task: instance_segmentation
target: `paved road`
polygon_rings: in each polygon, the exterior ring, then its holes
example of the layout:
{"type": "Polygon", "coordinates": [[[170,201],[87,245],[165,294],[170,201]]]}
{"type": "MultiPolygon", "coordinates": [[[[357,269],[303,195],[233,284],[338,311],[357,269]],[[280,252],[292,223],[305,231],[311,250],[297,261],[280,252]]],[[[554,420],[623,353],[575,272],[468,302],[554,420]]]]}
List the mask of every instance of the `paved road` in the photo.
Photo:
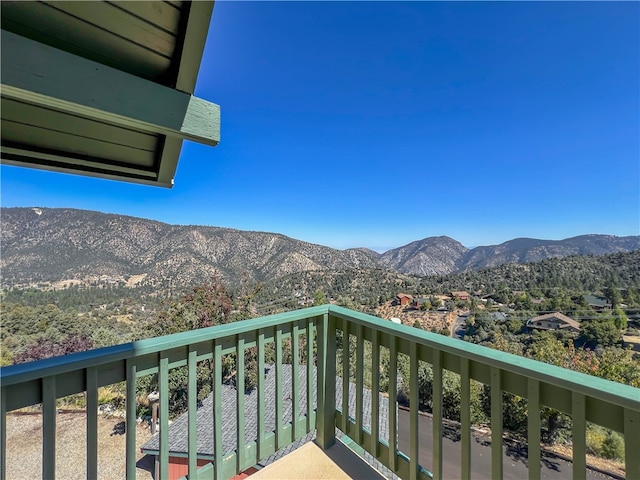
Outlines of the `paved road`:
{"type": "Polygon", "coordinates": [[[457,316],[454,322],[452,330],[452,337],[454,338],[458,338],[462,339],[464,335],[464,326],[466,322],[467,318],[467,316],[457,316]]]}
{"type": "MultiPolygon", "coordinates": [[[[471,461],[472,478],[482,480],[491,480],[491,453],[490,438],[472,433],[471,461]]],[[[443,440],[443,479],[456,479],[461,477],[460,462],[461,444],[456,431],[452,428],[447,428],[443,440]]],[[[520,480],[528,478],[528,471],[526,453],[526,448],[506,445],[503,449],[504,480],[520,480]]],[[[541,460],[541,479],[558,480],[570,480],[572,476],[572,464],[543,452],[541,460]]],[[[420,449],[419,456],[420,464],[429,470],[432,464],[432,420],[429,416],[419,415],[419,441],[420,449]]],[[[408,433],[409,429],[409,412],[400,409],[398,419],[398,439],[399,449],[408,455],[409,451],[408,433]]],[[[613,478],[587,470],[587,480],[602,480],[613,478]]]]}

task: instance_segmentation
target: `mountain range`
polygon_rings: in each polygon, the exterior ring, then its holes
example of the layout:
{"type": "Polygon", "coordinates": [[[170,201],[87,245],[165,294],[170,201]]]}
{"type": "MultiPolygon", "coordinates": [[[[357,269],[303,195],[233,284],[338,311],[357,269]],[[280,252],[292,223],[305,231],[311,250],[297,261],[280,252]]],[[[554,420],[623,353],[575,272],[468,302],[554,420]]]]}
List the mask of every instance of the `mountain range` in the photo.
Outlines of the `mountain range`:
{"type": "Polygon", "coordinates": [[[174,225],[134,217],[83,210],[82,209],[35,208],[2,208],[0,216],[2,287],[48,282],[127,282],[131,284],[182,287],[197,283],[214,274],[219,274],[227,284],[237,285],[245,278],[251,281],[263,281],[302,271],[360,269],[382,269],[405,274],[421,276],[459,272],[511,263],[536,262],[547,258],[574,255],[601,255],[640,249],[640,236],[584,235],[563,240],[515,239],[493,246],[484,246],[468,249],[459,242],[446,236],[430,237],[381,253],[363,248],[339,250],[290,238],[276,233],[244,231],[219,227],[174,225]]]}

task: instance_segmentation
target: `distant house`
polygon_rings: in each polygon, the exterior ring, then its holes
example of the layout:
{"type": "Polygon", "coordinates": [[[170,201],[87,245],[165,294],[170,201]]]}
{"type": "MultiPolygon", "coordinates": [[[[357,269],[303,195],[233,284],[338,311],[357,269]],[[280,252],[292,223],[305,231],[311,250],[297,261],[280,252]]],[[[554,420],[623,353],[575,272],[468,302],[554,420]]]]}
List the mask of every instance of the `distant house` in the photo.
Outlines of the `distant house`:
{"type": "Polygon", "coordinates": [[[412,304],[415,308],[422,308],[422,306],[426,303],[431,301],[427,298],[414,298],[412,304]]]}
{"type": "Polygon", "coordinates": [[[469,300],[470,296],[468,292],[464,291],[454,291],[450,293],[451,298],[455,300],[465,301],[469,300]]]}
{"type": "Polygon", "coordinates": [[[543,330],[564,330],[574,332],[580,332],[580,323],[561,313],[556,312],[533,318],[527,321],[527,327],[543,330]]]}
{"type": "Polygon", "coordinates": [[[623,345],[625,348],[629,348],[634,351],[636,352],[640,352],[640,337],[636,336],[624,335],[622,337],[623,345]]]}
{"type": "Polygon", "coordinates": [[[408,294],[401,293],[396,296],[396,301],[399,305],[404,306],[409,305],[413,302],[413,298],[412,296],[408,294]]]}
{"type": "MultiPolygon", "coordinates": [[[[169,465],[168,480],[176,480],[188,475],[188,413],[184,413],[169,426],[168,440],[169,448],[169,465]]],[[[197,431],[197,462],[198,468],[214,461],[213,433],[213,393],[199,405],[196,413],[197,431]]],[[[236,412],[237,393],[235,387],[223,384],[221,395],[223,457],[236,450],[236,431],[237,425],[236,412]]],[[[263,459],[257,464],[233,478],[244,478],[270,464],[306,443],[315,439],[317,433],[313,430],[286,447],[263,459]]],[[[258,394],[256,388],[245,395],[245,439],[256,441],[258,424],[257,414],[258,394]]],[[[289,398],[292,388],[292,365],[282,365],[282,390],[285,394],[283,418],[285,424],[292,422],[292,403],[289,398]]],[[[265,396],[270,399],[275,399],[276,391],[276,369],[272,366],[267,366],[265,378],[265,396]]],[[[153,478],[159,478],[157,460],[160,445],[158,433],[141,447],[142,453],[156,456],[156,474],[153,478]]],[[[299,376],[300,412],[306,412],[307,407],[306,369],[302,368],[299,376]]],[[[372,392],[365,388],[363,392],[364,427],[370,427],[372,392]]],[[[350,381],[349,386],[349,414],[354,417],[356,412],[356,385],[350,381]]],[[[275,409],[271,408],[266,411],[265,426],[267,432],[274,431],[276,422],[275,409]]],[[[388,418],[389,400],[387,396],[379,395],[380,418],[388,418]]],[[[336,405],[342,405],[342,378],[336,377],[336,405]]],[[[380,423],[380,437],[388,441],[388,427],[385,421],[380,423]]],[[[382,466],[372,456],[365,452],[365,460],[379,470],[382,466]]],[[[313,408],[317,407],[316,388],[313,388],[313,408]]],[[[317,382],[317,373],[314,371],[314,386],[317,382]]],[[[341,439],[342,433],[338,431],[336,436],[341,439]]]]}
{"type": "Polygon", "coordinates": [[[507,314],[503,312],[490,312],[487,314],[490,319],[497,322],[505,322],[508,318],[507,314]]]}
{"type": "Polygon", "coordinates": [[[593,310],[608,310],[612,309],[612,305],[610,301],[606,297],[590,295],[583,295],[584,299],[593,310]]]}

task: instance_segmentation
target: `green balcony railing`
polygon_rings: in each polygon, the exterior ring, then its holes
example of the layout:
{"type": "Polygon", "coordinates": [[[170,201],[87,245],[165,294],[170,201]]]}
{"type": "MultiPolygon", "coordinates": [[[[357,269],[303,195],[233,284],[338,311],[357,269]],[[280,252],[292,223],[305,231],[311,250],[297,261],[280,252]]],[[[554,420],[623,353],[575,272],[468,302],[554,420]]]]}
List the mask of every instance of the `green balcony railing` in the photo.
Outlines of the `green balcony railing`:
{"type": "MultiPolygon", "coordinates": [[[[86,391],[86,478],[98,478],[98,387],[126,381],[126,425],[136,424],[136,380],[156,373],[160,392],[159,477],[167,479],[169,460],[169,394],[169,371],[180,366],[188,370],[188,478],[229,478],[317,428],[317,443],[324,449],[334,444],[336,427],[402,479],[443,478],[442,386],[444,369],[461,375],[461,478],[471,477],[471,380],[491,386],[492,478],[502,478],[502,391],[527,398],[529,411],[527,428],[529,478],[540,478],[541,416],[530,413],[549,407],[572,416],[573,478],[586,477],[586,430],[588,421],[623,434],[625,442],[625,466],[627,478],[640,478],[640,389],[620,384],[427,332],[335,306],[321,306],[286,313],[2,368],[0,374],[1,396],[1,479],[12,478],[6,470],[6,413],[30,405],[42,404],[43,424],[42,478],[54,479],[56,470],[56,399],[86,391]],[[245,390],[238,387],[236,403],[236,450],[222,454],[221,387],[223,380],[223,356],[235,355],[236,385],[244,384],[244,351],[256,347],[258,372],[264,372],[266,348],[274,350],[276,370],[275,427],[267,430],[264,420],[258,422],[256,440],[245,438],[244,412],[245,390]],[[382,349],[388,349],[389,404],[397,397],[397,360],[400,353],[409,357],[410,416],[409,452],[398,450],[398,421],[396,408],[386,408],[385,428],[389,434],[382,435],[379,395],[371,395],[371,406],[363,408],[364,389],[378,392],[382,349]],[[213,459],[208,465],[198,468],[196,414],[196,366],[204,359],[213,361],[213,459]],[[419,465],[418,406],[418,362],[425,362],[433,366],[433,464],[419,465]],[[282,380],[283,344],[293,357],[291,391],[284,392],[282,380]],[[335,382],[337,378],[355,378],[355,399],[349,397],[349,381],[335,382]],[[292,414],[285,418],[283,404],[286,397],[292,400],[292,414]],[[299,377],[306,377],[306,388],[301,388],[299,377]],[[336,382],[342,391],[336,403],[336,382]],[[365,362],[365,351],[370,352],[371,362],[365,362]]],[[[126,428],[126,477],[136,477],[136,428],[126,428]]],[[[265,396],[264,375],[257,375],[257,419],[264,418],[265,409],[272,408],[265,396]]]]}

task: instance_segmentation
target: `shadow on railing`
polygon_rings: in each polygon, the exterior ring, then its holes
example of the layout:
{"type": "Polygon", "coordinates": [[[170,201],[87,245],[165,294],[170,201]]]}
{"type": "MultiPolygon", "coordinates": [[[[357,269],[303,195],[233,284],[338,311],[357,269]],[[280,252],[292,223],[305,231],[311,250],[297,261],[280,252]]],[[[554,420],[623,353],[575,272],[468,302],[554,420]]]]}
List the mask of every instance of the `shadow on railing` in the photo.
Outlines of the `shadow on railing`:
{"type": "MultiPolygon", "coordinates": [[[[12,477],[6,470],[6,412],[41,403],[43,415],[42,478],[56,477],[56,399],[86,391],[86,478],[98,478],[98,387],[126,382],[126,424],[136,425],[138,390],[136,384],[151,377],[160,392],[157,449],[158,478],[169,478],[170,459],[177,454],[169,425],[172,372],[183,371],[186,402],[183,414],[186,438],[183,453],[189,478],[228,478],[254,465],[316,429],[316,443],[326,449],[334,443],[336,426],[369,454],[401,478],[443,478],[443,372],[448,371],[460,375],[460,478],[471,477],[471,381],[477,381],[490,386],[492,446],[491,478],[502,478],[502,391],[526,398],[529,412],[540,412],[544,405],[572,416],[574,478],[584,478],[586,471],[586,429],[587,421],[624,434],[627,478],[640,478],[640,390],[635,388],[405,326],[342,308],[328,305],[311,308],[8,367],[1,368],[2,479],[12,477]],[[418,406],[418,368],[423,362],[433,367],[433,440],[431,465],[419,465],[418,406]],[[401,452],[398,445],[398,416],[396,405],[398,382],[398,358],[407,358],[410,413],[407,452],[401,452]],[[210,417],[197,419],[203,403],[200,381],[203,370],[212,378],[210,417]],[[254,394],[239,388],[229,389],[228,371],[233,373],[234,386],[245,386],[245,377],[254,361],[257,374],[254,394]],[[228,408],[235,412],[232,434],[224,429],[228,408]],[[275,365],[273,392],[264,371],[269,364],[275,365]],[[203,432],[210,432],[209,447],[204,447],[203,432]],[[209,421],[209,431],[201,425],[209,421]]],[[[529,415],[527,426],[529,478],[540,478],[541,415],[529,415]]],[[[126,477],[136,478],[136,428],[126,428],[126,477]]]]}

